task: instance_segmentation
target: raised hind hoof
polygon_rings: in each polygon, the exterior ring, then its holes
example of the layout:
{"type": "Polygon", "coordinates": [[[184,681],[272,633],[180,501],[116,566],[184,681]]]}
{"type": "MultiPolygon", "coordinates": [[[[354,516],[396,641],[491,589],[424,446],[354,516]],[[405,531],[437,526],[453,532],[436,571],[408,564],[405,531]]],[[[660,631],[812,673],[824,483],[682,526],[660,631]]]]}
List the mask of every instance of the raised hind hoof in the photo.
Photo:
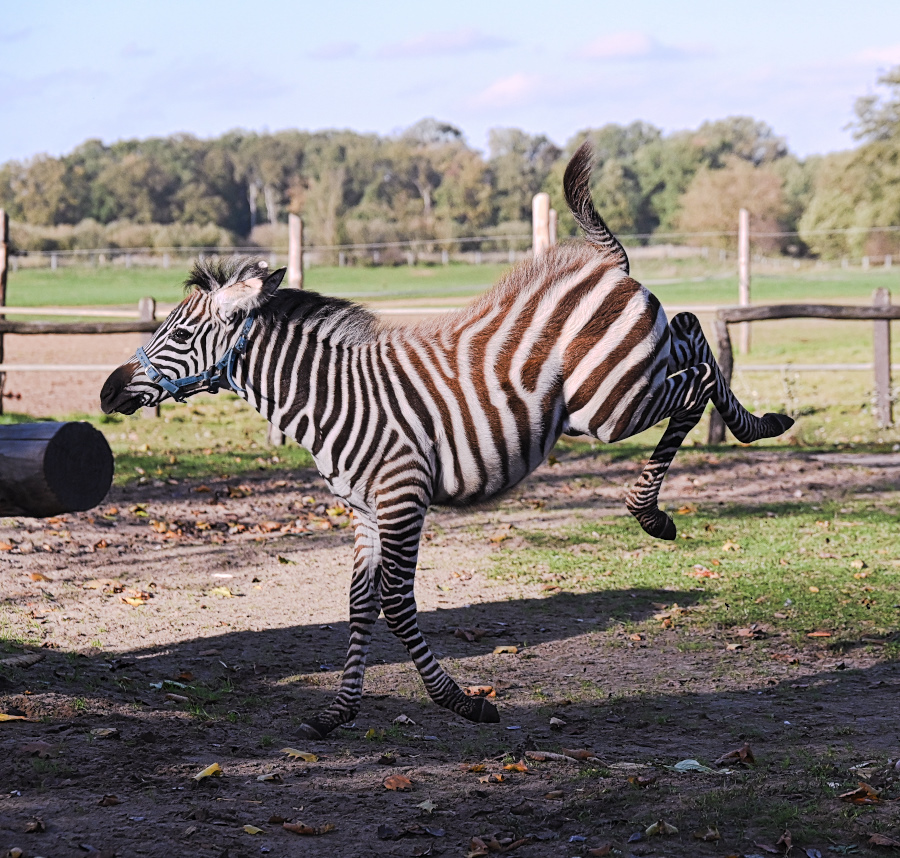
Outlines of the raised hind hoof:
{"type": "Polygon", "coordinates": [[[763,419],[772,426],[772,433],[769,437],[776,437],[781,435],[793,426],[795,421],[786,415],[774,413],[766,413],[763,419]]]}
{"type": "Polygon", "coordinates": [[[317,739],[322,739],[331,731],[315,719],[310,719],[302,724],[294,731],[294,735],[301,738],[316,740],[317,739]]]}
{"type": "Polygon", "coordinates": [[[472,703],[472,705],[468,712],[464,713],[464,717],[473,722],[478,723],[499,723],[500,719],[499,712],[495,706],[483,698],[477,698],[472,703]]]}
{"type": "Polygon", "coordinates": [[[645,518],[643,517],[638,520],[645,532],[655,538],[671,541],[675,539],[677,535],[677,529],[672,518],[660,510],[656,510],[656,513],[650,521],[649,516],[645,518]]]}

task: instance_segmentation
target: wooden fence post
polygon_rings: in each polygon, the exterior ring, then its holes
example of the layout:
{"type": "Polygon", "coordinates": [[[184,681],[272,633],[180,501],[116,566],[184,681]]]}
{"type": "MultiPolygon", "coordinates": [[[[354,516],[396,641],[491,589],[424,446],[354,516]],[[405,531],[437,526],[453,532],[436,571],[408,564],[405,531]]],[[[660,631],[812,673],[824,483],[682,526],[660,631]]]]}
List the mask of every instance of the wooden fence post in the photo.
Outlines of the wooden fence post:
{"type": "MultiPolygon", "coordinates": [[[[741,207],[739,211],[738,238],[739,295],[739,305],[744,306],[750,305],[750,250],[749,227],[749,211],[741,207]]],[[[749,354],[750,346],[750,323],[741,323],[739,341],[741,354],[749,354]]]]}
{"type": "Polygon", "coordinates": [[[549,245],[553,246],[557,244],[558,223],[558,212],[554,209],[551,208],[549,212],[549,245]]]}
{"type": "MultiPolygon", "coordinates": [[[[156,303],[154,297],[144,297],[139,300],[138,309],[139,321],[144,322],[152,322],[156,320],[156,303]]],[[[143,408],[141,413],[144,418],[158,418],[160,415],[160,405],[143,408]]],[[[141,336],[141,345],[145,346],[152,340],[153,333],[146,333],[141,336]]]]}
{"type": "MultiPolygon", "coordinates": [[[[890,320],[874,320],[874,357],[876,416],[880,429],[893,425],[893,415],[891,391],[891,337],[890,320]]],[[[891,306],[891,292],[883,287],[875,290],[873,296],[873,307],[885,308],[891,306]]]]}
{"type": "Polygon", "coordinates": [[[289,230],[288,277],[288,287],[298,289],[303,287],[303,221],[297,214],[289,214],[288,226],[289,230]]]}
{"type": "MultiPolygon", "coordinates": [[[[717,343],[717,360],[721,372],[728,386],[730,386],[733,372],[733,350],[727,322],[718,314],[714,321],[714,327],[717,343]]],[[[724,443],[726,426],[719,412],[714,407],[710,415],[707,443],[711,445],[724,443]]]]}
{"type": "Polygon", "coordinates": [[[550,245],[550,199],[549,194],[542,192],[534,195],[532,208],[533,216],[533,238],[532,249],[534,258],[537,258],[545,252],[550,245]]]}
{"type": "MultiPolygon", "coordinates": [[[[9,222],[8,215],[5,210],[0,209],[0,308],[6,305],[7,279],[9,256],[9,222]]],[[[5,385],[5,373],[0,373],[0,414],[3,414],[3,396],[5,385]]],[[[4,348],[3,335],[0,333],[0,364],[4,359],[4,348]]],[[[5,319],[4,315],[0,314],[0,319],[5,319]]]]}

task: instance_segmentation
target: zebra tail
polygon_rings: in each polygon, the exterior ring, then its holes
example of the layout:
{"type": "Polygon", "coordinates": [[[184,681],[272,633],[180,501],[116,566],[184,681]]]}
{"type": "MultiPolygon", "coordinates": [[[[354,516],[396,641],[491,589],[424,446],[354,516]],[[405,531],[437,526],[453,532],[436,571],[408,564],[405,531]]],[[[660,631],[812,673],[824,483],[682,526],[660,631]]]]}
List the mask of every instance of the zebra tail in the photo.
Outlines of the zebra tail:
{"type": "Polygon", "coordinates": [[[612,261],[627,274],[629,273],[629,261],[623,246],[612,233],[594,206],[590,191],[590,180],[593,164],[593,153],[591,143],[587,140],[575,153],[566,168],[564,178],[564,190],[567,203],[572,213],[585,235],[586,240],[600,248],[609,255],[612,261]]]}

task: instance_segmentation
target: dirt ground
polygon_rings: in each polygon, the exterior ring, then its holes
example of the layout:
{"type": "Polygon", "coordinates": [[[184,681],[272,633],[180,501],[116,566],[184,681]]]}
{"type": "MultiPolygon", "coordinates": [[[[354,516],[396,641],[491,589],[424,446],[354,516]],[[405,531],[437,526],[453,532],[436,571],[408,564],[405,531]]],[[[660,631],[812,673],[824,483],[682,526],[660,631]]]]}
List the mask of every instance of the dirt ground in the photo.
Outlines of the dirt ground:
{"type": "MultiPolygon", "coordinates": [[[[434,649],[460,685],[493,685],[501,724],[474,726],[430,704],[406,654],[380,622],[373,643],[362,711],[354,724],[323,741],[307,742],[293,735],[303,717],[324,707],[337,686],[347,640],[347,602],[352,536],[346,517],[312,472],[174,485],[161,482],[114,491],[99,510],[44,522],[3,520],[0,586],[7,638],[24,642],[14,651],[42,657],[31,665],[1,665],[0,711],[26,719],[0,723],[0,847],[49,858],[95,854],[123,856],[393,856],[509,854],[526,858],[591,855],[686,856],[760,855],[781,836],[783,809],[808,801],[785,761],[798,755],[821,759],[820,780],[847,781],[836,759],[895,761],[900,755],[900,665],[860,651],[839,655],[814,645],[776,663],[759,647],[680,651],[674,631],[637,644],[608,618],[604,594],[554,592],[491,577],[492,532],[507,522],[550,531],[578,519],[621,513],[621,485],[634,479],[640,466],[628,460],[607,465],[601,488],[580,488],[574,478],[597,470],[593,462],[574,459],[541,468],[525,486],[494,509],[431,512],[416,585],[422,627],[434,649]],[[730,774],[679,773],[668,767],[683,759],[713,760],[751,740],[758,769],[730,774]],[[596,760],[534,762],[529,751],[589,748],[596,760]],[[677,826],[679,833],[656,837],[638,834],[659,818],[677,826]],[[408,777],[411,789],[388,790],[383,781],[394,774],[408,777]],[[693,831],[722,824],[719,841],[696,839],[693,831]],[[472,642],[454,631],[475,626],[491,633],[472,642]],[[284,747],[315,754],[316,762],[289,758],[284,747]],[[194,776],[215,762],[223,774],[196,781],[194,776]],[[284,820],[323,833],[302,835],[283,828],[284,820]],[[519,645],[517,654],[492,654],[497,645],[519,645]],[[528,772],[503,769],[524,758],[528,772]]],[[[664,490],[667,501],[764,503],[804,499],[900,490],[900,457],[819,456],[738,450],[722,457],[695,483],[689,468],[676,468],[664,490]]],[[[873,819],[823,793],[817,806],[846,817],[840,844],[809,830],[790,854],[891,854],[866,847],[873,819]]],[[[672,591],[635,594],[634,620],[652,612],[651,601],[685,597],[672,591]]],[[[900,801],[877,808],[880,827],[900,834],[900,801]]]]}

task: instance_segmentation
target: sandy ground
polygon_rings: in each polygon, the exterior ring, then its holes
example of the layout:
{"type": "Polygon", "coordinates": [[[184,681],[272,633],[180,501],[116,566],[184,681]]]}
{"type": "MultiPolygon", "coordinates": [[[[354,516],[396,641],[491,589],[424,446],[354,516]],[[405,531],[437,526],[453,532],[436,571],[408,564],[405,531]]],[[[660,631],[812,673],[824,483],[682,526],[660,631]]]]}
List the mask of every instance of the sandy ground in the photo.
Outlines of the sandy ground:
{"type": "MultiPolygon", "coordinates": [[[[347,640],[346,607],[352,539],[347,520],[311,472],[197,484],[155,484],[115,490],[99,510],[44,522],[4,520],[0,540],[15,547],[0,554],[0,597],[4,635],[26,639],[38,663],[0,668],[0,711],[28,718],[0,724],[0,849],[21,848],[27,856],[346,856],[478,855],[476,836],[499,850],[523,840],[510,853],[525,858],[586,855],[608,843],[622,855],[758,855],[755,839],[777,840],[771,819],[754,816],[724,829],[720,843],[695,840],[688,831],[659,840],[627,841],[655,817],[709,819],[724,776],[684,776],[663,767],[686,757],[712,760],[749,739],[772,768],[767,787],[790,803],[791,779],[779,761],[799,753],[823,755],[850,741],[859,760],[898,755],[900,666],[859,651],[837,657],[822,645],[776,662],[760,646],[726,654],[724,646],[682,653],[674,636],[662,630],[651,646],[634,642],[609,619],[608,593],[556,593],[488,577],[498,527],[519,522],[549,531],[582,518],[621,512],[621,487],[640,470],[632,461],[605,465],[602,486],[582,487],[574,479],[597,471],[589,459],[542,467],[522,489],[494,509],[431,512],[417,582],[421,626],[448,670],[462,685],[493,685],[503,723],[476,727],[427,702],[408,656],[379,622],[373,645],[363,708],[354,725],[320,742],[305,742],[293,734],[303,717],[324,707],[337,686],[347,640]],[[560,747],[593,750],[598,762],[532,762],[524,774],[502,768],[534,750],[560,747]],[[215,718],[204,717],[204,701],[185,686],[220,689],[215,718]],[[284,829],[283,821],[336,830],[303,836],[284,829]],[[454,636],[457,628],[484,628],[490,634],[475,642],[454,636]],[[409,778],[410,791],[391,791],[382,784],[392,774],[409,778]],[[493,648],[526,640],[529,647],[515,655],[494,655],[493,648]],[[191,776],[217,762],[224,775],[196,782],[191,776]],[[315,763],[287,758],[286,746],[317,755],[315,763]],[[646,792],[627,780],[638,776],[656,778],[646,792]]],[[[900,488],[900,457],[798,456],[751,450],[707,458],[670,476],[666,501],[770,503],[803,499],[894,493],[900,488]]],[[[673,592],[634,593],[633,619],[642,619],[673,592]]],[[[900,808],[888,805],[879,818],[897,831],[900,808]]],[[[848,831],[868,836],[867,820],[847,819],[848,831]]]]}

